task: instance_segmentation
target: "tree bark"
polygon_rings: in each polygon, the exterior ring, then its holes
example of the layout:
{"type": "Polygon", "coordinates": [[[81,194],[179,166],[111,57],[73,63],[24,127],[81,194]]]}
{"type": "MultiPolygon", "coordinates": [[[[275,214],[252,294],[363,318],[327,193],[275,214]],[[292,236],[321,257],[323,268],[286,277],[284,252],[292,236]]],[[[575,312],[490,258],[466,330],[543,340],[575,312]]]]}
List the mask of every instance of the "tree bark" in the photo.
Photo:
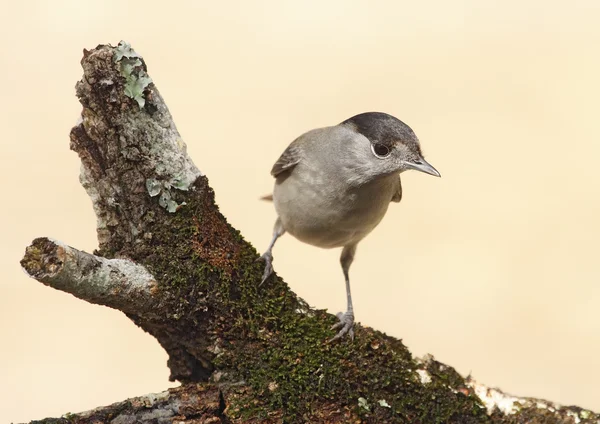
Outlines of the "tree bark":
{"type": "Polygon", "coordinates": [[[401,341],[357,324],[355,341],[325,342],[333,335],[329,328],[337,319],[324,311],[312,309],[275,275],[259,288],[263,266],[255,249],[220,214],[207,179],[193,163],[164,102],[148,74],[144,60],[123,41],[116,47],[104,44],[83,53],[83,79],[77,83],[77,95],[83,107],[80,121],[71,131],[71,148],[82,158],[81,181],[91,199],[97,217],[98,249],[92,255],[46,238],[37,238],[27,249],[21,265],[32,278],[84,300],[121,310],[134,322],[157,339],[169,355],[170,380],[180,380],[183,386],[155,395],[147,395],[90,411],[41,422],[112,423],[155,422],[232,423],[359,422],[388,423],[599,423],[600,415],[575,407],[564,407],[541,400],[514,397],[484,386],[429,357],[415,360],[401,341]]]}

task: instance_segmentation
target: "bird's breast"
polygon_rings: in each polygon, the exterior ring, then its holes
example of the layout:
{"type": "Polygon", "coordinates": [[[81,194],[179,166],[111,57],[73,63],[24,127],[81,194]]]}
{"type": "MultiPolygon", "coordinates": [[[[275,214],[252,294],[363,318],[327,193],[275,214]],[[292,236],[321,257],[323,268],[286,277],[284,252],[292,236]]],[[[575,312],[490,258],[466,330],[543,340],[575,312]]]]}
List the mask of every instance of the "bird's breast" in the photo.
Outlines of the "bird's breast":
{"type": "Polygon", "coordinates": [[[347,184],[345,179],[335,175],[327,175],[317,172],[307,172],[310,170],[296,169],[290,174],[276,180],[273,197],[276,210],[285,230],[298,239],[309,244],[325,248],[339,247],[358,242],[373,230],[384,216],[394,193],[398,179],[396,175],[371,182],[358,187],[353,187],[347,184]]]}

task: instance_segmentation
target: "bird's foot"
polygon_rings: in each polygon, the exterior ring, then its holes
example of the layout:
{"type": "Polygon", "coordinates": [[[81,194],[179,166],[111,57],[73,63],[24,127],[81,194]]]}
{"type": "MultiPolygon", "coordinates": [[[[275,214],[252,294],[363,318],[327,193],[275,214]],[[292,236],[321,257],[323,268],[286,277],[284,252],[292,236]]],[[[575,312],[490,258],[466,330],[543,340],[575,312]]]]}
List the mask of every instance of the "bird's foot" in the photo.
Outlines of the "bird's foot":
{"type": "Polygon", "coordinates": [[[354,314],[350,310],[345,313],[338,313],[337,315],[339,322],[335,324],[330,328],[333,330],[340,329],[338,333],[331,339],[330,338],[329,343],[342,338],[347,335],[349,336],[351,340],[354,340],[354,333],[353,329],[354,323],[354,314]]]}
{"type": "Polygon", "coordinates": [[[271,251],[267,251],[257,259],[257,261],[261,261],[261,260],[265,262],[265,266],[262,279],[259,285],[260,286],[264,283],[269,276],[273,273],[273,265],[272,267],[273,257],[271,251]]]}

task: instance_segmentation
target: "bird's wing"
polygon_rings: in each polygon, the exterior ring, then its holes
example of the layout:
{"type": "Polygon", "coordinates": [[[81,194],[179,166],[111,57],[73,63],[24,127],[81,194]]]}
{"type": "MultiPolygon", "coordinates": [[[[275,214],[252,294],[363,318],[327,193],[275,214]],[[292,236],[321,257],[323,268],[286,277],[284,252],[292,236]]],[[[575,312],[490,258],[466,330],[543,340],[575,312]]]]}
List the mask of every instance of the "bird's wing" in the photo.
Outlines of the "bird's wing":
{"type": "Polygon", "coordinates": [[[397,203],[401,201],[402,197],[402,189],[400,177],[398,177],[398,184],[397,189],[393,195],[391,201],[391,202],[395,202],[397,203]]]}
{"type": "Polygon", "coordinates": [[[288,146],[288,147],[282,154],[272,167],[271,174],[273,177],[277,177],[282,172],[290,170],[300,162],[301,158],[301,150],[297,147],[296,147],[294,142],[288,146]]]}

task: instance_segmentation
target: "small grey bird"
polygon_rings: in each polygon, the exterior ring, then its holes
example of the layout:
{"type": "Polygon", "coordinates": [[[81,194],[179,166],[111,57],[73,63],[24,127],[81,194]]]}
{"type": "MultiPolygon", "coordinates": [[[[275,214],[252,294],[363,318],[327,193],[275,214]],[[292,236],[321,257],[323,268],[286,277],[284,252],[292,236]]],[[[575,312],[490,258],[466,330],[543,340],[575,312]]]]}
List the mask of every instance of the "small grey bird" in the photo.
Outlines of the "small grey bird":
{"type": "Polygon", "coordinates": [[[343,247],[340,260],[346,284],[347,312],[338,314],[339,321],[331,328],[340,330],[330,341],[336,340],[348,335],[353,339],[354,314],[350,289],[349,270],[355,255],[357,244],[377,226],[384,216],[390,202],[400,202],[402,195],[400,172],[412,169],[439,177],[440,173],[423,158],[418,139],[411,128],[393,116],[377,112],[369,112],[354,116],[336,126],[315,129],[300,136],[290,144],[273,166],[270,174],[276,179],[273,194],[264,199],[273,200],[278,217],[275,223],[272,239],[266,251],[260,258],[265,261],[265,268],[261,285],[272,273],[272,250],[277,238],[288,232],[300,241],[322,248],[343,247]]]}

